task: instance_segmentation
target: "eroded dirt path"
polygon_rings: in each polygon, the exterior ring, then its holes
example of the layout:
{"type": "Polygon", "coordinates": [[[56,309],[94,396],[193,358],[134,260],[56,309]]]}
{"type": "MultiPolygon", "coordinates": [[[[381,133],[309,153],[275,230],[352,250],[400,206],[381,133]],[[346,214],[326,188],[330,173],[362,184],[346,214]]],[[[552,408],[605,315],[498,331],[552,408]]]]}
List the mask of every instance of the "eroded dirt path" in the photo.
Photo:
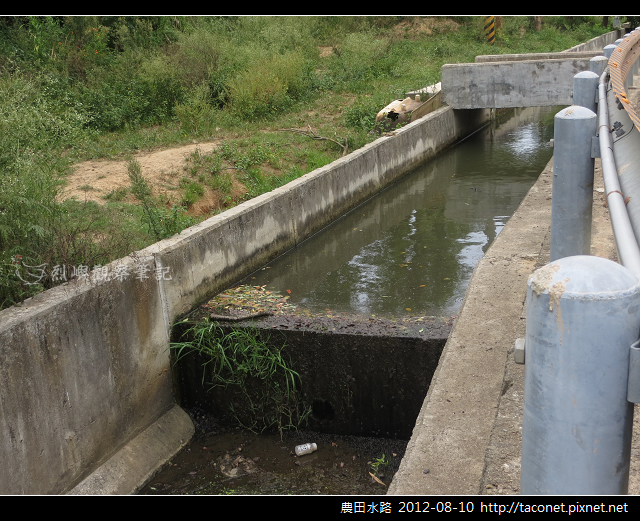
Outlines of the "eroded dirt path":
{"type": "MultiPolygon", "coordinates": [[[[76,164],[73,173],[66,179],[67,183],[62,195],[62,199],[76,198],[80,201],[90,200],[105,204],[104,196],[117,189],[130,187],[126,160],[92,160],[76,164]]],[[[183,172],[186,160],[197,148],[202,153],[210,153],[222,140],[214,141],[188,145],[180,147],[136,154],[133,158],[140,162],[142,173],[156,194],[167,193],[175,189],[183,172]]]]}

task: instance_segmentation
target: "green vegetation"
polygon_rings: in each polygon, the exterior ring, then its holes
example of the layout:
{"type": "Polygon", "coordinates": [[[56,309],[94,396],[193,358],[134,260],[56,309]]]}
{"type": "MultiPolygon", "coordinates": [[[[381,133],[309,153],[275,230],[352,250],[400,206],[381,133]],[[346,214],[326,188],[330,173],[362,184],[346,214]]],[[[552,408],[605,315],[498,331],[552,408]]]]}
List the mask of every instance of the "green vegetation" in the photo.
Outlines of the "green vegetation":
{"type": "MultiPolygon", "coordinates": [[[[283,184],[342,155],[341,142],[351,151],[377,138],[371,131],[376,113],[395,98],[438,81],[442,64],[472,61],[477,54],[561,51],[610,30],[602,25],[602,17],[545,17],[541,31],[535,31],[532,17],[504,17],[494,46],[485,42],[482,17],[294,17],[126,17],[104,16],[49,17],[1,16],[0,21],[0,139],[0,308],[8,307],[65,280],[58,271],[102,265],[170,235],[203,218],[283,184]],[[176,198],[153,196],[153,187],[130,162],[131,190],[117,189],[102,197],[102,203],[61,200],[60,195],[75,162],[98,158],[132,159],[135,152],[215,139],[223,143],[215,152],[188,157],[182,179],[176,181],[176,198]],[[311,129],[319,136],[333,139],[317,140],[284,129],[311,129]],[[204,211],[196,203],[208,197],[213,201],[204,211]]],[[[93,192],[91,184],[85,186],[87,196],[93,192]]]]}
{"type": "Polygon", "coordinates": [[[185,356],[196,352],[203,360],[203,382],[225,394],[229,407],[229,413],[240,425],[254,432],[259,432],[276,428],[282,437],[283,430],[297,428],[305,423],[310,411],[310,407],[304,407],[300,398],[300,375],[290,368],[281,351],[287,346],[274,347],[272,342],[254,330],[235,329],[227,333],[213,323],[203,322],[193,326],[182,335],[190,340],[171,344],[176,364],[185,356]]]}
{"type": "Polygon", "coordinates": [[[390,461],[386,458],[384,454],[379,458],[376,458],[370,465],[372,469],[374,474],[377,475],[383,468],[388,467],[390,461]]]}
{"type": "Polygon", "coordinates": [[[128,162],[128,173],[131,184],[131,191],[140,202],[144,212],[143,222],[147,224],[150,234],[158,241],[169,237],[196,223],[196,221],[184,214],[184,208],[173,204],[170,210],[166,210],[163,206],[163,200],[154,200],[151,188],[142,174],[140,164],[134,160],[128,162]]]}

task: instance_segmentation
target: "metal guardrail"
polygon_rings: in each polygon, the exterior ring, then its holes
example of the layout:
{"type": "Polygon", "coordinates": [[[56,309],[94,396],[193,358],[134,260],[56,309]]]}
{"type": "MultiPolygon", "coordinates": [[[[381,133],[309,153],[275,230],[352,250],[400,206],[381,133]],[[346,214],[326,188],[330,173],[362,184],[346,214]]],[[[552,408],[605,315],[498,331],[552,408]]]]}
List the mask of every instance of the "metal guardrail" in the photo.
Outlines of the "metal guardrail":
{"type": "Polygon", "coordinates": [[[615,162],[607,96],[607,87],[609,71],[605,70],[600,77],[598,89],[598,132],[602,169],[605,188],[605,194],[617,248],[620,263],[640,278],[640,250],[627,208],[628,200],[621,187],[615,162]]]}
{"type": "Polygon", "coordinates": [[[640,31],[636,30],[603,51],[608,61],[599,60],[597,69],[574,77],[574,105],[559,112],[555,118],[551,245],[551,262],[533,273],[528,282],[526,338],[516,340],[515,361],[524,363],[526,353],[522,441],[521,494],[626,494],[628,490],[634,403],[640,403],[640,178],[640,119],[627,97],[628,78],[636,71],[640,45],[640,31]],[[593,196],[593,160],[601,157],[605,190],[620,263],[590,255],[591,212],[593,196]],[[594,107],[594,94],[599,102],[594,107]]]}
{"type": "Polygon", "coordinates": [[[618,41],[618,45],[604,47],[608,55],[608,77],[603,74],[599,88],[599,97],[604,98],[599,105],[602,130],[606,128],[608,132],[599,132],[601,143],[607,137],[608,147],[603,153],[603,170],[608,167],[607,177],[610,181],[610,186],[605,185],[608,202],[611,198],[610,213],[620,260],[623,265],[640,277],[640,253],[637,248],[640,243],[640,137],[638,133],[640,129],[640,120],[636,111],[627,96],[627,85],[632,82],[633,74],[637,71],[640,41],[640,30],[636,30],[618,41]],[[626,212],[635,239],[630,239],[624,216],[626,212]],[[612,209],[620,206],[620,199],[624,200],[625,211],[612,209]]]}
{"type": "Polygon", "coordinates": [[[611,54],[608,64],[612,87],[615,97],[622,102],[624,108],[633,122],[637,130],[640,130],[640,118],[627,98],[626,87],[628,84],[629,73],[634,74],[637,70],[638,64],[637,60],[640,55],[640,30],[636,29],[620,40],[622,40],[615,48],[611,54]]]}

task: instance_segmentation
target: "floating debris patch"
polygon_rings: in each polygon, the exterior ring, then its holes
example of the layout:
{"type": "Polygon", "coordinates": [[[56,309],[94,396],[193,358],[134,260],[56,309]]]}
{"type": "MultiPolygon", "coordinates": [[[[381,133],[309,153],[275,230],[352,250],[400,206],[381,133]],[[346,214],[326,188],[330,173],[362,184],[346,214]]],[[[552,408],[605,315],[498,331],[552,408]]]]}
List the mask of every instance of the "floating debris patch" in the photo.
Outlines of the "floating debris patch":
{"type": "Polygon", "coordinates": [[[296,306],[288,302],[289,296],[276,291],[268,290],[266,285],[262,286],[241,285],[224,291],[201,306],[202,310],[210,314],[211,318],[222,319],[232,319],[239,320],[261,316],[281,314],[293,314],[296,310],[296,306]]]}

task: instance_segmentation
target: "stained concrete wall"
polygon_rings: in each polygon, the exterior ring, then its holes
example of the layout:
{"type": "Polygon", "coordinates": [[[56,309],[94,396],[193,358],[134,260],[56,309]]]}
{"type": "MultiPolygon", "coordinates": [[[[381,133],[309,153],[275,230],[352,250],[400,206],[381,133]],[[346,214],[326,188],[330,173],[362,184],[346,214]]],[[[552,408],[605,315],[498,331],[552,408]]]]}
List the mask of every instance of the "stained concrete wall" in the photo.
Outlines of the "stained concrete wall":
{"type": "MultiPolygon", "coordinates": [[[[173,399],[164,349],[167,343],[167,334],[157,280],[137,280],[130,276],[129,280],[70,284],[47,291],[23,305],[2,311],[0,315],[0,436],[0,494],[55,494],[64,492],[80,478],[89,473],[169,408],[173,399]]],[[[134,269],[136,265],[152,267],[153,258],[143,257],[138,260],[124,259],[118,264],[134,269]]]]}
{"type": "Polygon", "coordinates": [[[524,107],[572,105],[573,76],[580,72],[589,70],[590,59],[595,55],[588,51],[598,51],[601,55],[603,47],[615,41],[619,36],[619,31],[613,31],[582,44],[562,53],[552,53],[498,56],[493,57],[479,56],[474,64],[447,64],[442,66],[441,77],[443,102],[457,109],[524,107]]]}
{"type": "Polygon", "coordinates": [[[146,476],[175,453],[194,431],[187,416],[176,415],[168,353],[169,331],[176,318],[325,226],[390,183],[489,120],[489,110],[455,111],[447,106],[285,186],[243,204],[108,266],[111,275],[119,268],[121,276],[110,280],[94,278],[64,284],[0,313],[0,466],[0,494],[125,493],[135,491],[135,483],[127,489],[113,483],[131,476],[146,476]],[[154,428],[171,417],[172,429],[154,428]]]}
{"type": "MultiPolygon", "coordinates": [[[[561,51],[563,52],[549,53],[538,53],[516,54],[484,55],[480,55],[476,56],[474,62],[477,63],[502,62],[519,61],[543,60],[556,59],[567,59],[567,51],[561,51]]],[[[596,56],[602,55],[602,49],[595,51],[578,51],[571,53],[570,58],[590,59],[596,56]]]]}
{"type": "Polygon", "coordinates": [[[612,44],[618,39],[624,36],[626,29],[620,28],[597,37],[595,37],[585,43],[579,44],[565,51],[568,52],[600,51],[607,45],[612,44]]]}
{"type": "MultiPolygon", "coordinates": [[[[300,400],[313,408],[308,416],[309,430],[334,434],[409,439],[452,325],[444,320],[427,320],[412,328],[386,321],[358,323],[350,318],[324,318],[316,329],[309,328],[313,321],[302,317],[290,317],[284,326],[260,319],[245,321],[235,324],[219,323],[213,331],[219,340],[233,331],[245,330],[279,352],[292,370],[300,376],[300,400]]],[[[241,418],[247,407],[246,395],[235,386],[211,388],[201,382],[215,382],[211,358],[191,352],[181,354],[175,370],[176,393],[179,404],[188,409],[197,409],[221,419],[235,419],[230,413],[230,403],[234,403],[234,414],[241,418]]],[[[176,341],[188,341],[194,339],[189,330],[195,324],[182,321],[173,331],[176,341]]],[[[253,413],[243,419],[247,424],[254,418],[253,413]]],[[[275,409],[265,410],[274,415],[275,409]]]]}
{"type": "Polygon", "coordinates": [[[461,64],[451,64],[442,66],[443,101],[454,108],[461,109],[488,107],[528,107],[566,105],[572,105],[572,87],[575,74],[589,69],[589,58],[576,58],[574,59],[562,59],[461,64]]]}

